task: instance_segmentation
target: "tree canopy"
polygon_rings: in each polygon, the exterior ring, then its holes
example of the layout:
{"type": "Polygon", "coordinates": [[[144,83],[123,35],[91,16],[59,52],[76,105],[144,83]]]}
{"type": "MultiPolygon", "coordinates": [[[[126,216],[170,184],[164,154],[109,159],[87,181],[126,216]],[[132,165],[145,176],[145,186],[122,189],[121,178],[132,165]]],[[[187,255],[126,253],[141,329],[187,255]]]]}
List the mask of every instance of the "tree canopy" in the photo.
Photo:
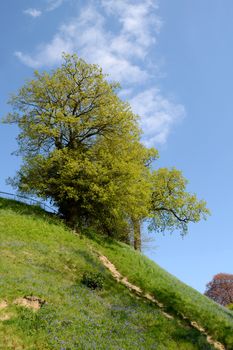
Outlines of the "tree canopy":
{"type": "Polygon", "coordinates": [[[207,296],[216,302],[224,306],[225,306],[229,305],[233,303],[233,274],[219,273],[213,277],[212,281],[209,282],[206,287],[205,295],[207,296]]]}
{"type": "Polygon", "coordinates": [[[99,66],[87,63],[75,55],[64,55],[63,65],[51,72],[35,73],[34,79],[29,81],[12,97],[10,102],[13,107],[13,113],[9,113],[5,120],[9,123],[16,123],[21,130],[18,136],[19,152],[23,157],[23,163],[15,178],[10,181],[19,191],[33,194],[53,202],[70,226],[78,228],[90,226],[94,226],[109,235],[128,242],[132,234],[135,248],[140,248],[140,224],[146,218],[151,218],[151,229],[180,229],[182,234],[186,233],[188,222],[197,222],[208,213],[205,203],[186,191],[186,181],[177,169],[161,169],[153,171],[150,164],[159,156],[157,150],[145,147],[140,141],[141,133],[138,122],[138,116],[133,113],[129,104],[118,97],[119,83],[109,82],[99,66]]]}
{"type": "Polygon", "coordinates": [[[198,200],[196,195],[187,192],[187,180],[185,179],[180,171],[174,168],[170,169],[166,168],[161,168],[152,173],[152,186],[151,211],[152,220],[151,223],[151,229],[164,231],[165,230],[179,230],[182,236],[188,232],[188,224],[192,222],[194,223],[199,221],[207,216],[209,212],[206,206],[206,202],[202,200],[198,200]]]}

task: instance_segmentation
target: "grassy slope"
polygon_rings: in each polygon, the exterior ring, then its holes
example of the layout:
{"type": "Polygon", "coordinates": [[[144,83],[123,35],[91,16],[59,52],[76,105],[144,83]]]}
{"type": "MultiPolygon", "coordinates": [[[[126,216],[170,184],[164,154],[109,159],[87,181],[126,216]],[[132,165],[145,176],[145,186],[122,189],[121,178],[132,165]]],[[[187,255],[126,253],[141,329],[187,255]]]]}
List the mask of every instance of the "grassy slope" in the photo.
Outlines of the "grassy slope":
{"type": "Polygon", "coordinates": [[[32,349],[36,350],[53,349],[65,350],[82,349],[88,350],[97,349],[152,349],[165,350],[172,349],[187,350],[200,349],[207,350],[213,349],[198,332],[178,320],[178,316],[173,320],[166,319],[156,307],[131,295],[125,287],[117,284],[99,262],[93,250],[97,250],[105,254],[130,281],[134,282],[153,294],[168,306],[169,311],[176,315],[182,312],[191,318],[196,320],[227,345],[229,350],[233,348],[233,315],[177,280],[148,259],[121,244],[78,237],[68,230],[60,222],[50,218],[39,209],[26,206],[12,201],[0,199],[0,300],[7,300],[9,306],[0,312],[0,317],[7,313],[12,317],[8,320],[0,322],[0,349],[32,349]],[[46,300],[47,304],[36,313],[13,304],[14,299],[31,294],[46,300]],[[104,288],[100,291],[91,291],[80,283],[84,271],[101,272],[104,278],[104,288]]]}

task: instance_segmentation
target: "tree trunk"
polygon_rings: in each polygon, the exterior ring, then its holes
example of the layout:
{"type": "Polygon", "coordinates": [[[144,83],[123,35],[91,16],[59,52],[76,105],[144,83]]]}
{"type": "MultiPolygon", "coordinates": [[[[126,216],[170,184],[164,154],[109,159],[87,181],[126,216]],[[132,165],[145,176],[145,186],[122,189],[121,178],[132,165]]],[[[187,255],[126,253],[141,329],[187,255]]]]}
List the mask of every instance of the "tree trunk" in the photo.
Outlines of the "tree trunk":
{"type": "Polygon", "coordinates": [[[69,200],[59,204],[59,212],[61,213],[65,220],[68,226],[72,228],[72,229],[76,229],[79,223],[79,210],[78,206],[76,202],[71,200],[69,202],[69,200]]]}
{"type": "Polygon", "coordinates": [[[134,219],[132,220],[133,224],[134,241],[134,249],[137,250],[141,251],[141,227],[140,220],[138,219],[134,219]]]}

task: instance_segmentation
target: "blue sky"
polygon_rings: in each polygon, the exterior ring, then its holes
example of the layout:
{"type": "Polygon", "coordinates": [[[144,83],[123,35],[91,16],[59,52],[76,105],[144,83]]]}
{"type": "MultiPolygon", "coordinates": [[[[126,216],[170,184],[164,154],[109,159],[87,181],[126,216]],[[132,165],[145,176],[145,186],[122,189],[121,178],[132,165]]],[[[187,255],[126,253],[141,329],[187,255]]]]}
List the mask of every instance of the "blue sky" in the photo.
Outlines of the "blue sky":
{"type": "MultiPolygon", "coordinates": [[[[141,116],[141,125],[144,131],[143,142],[159,149],[160,159],[156,162],[155,167],[174,166],[182,170],[184,175],[189,181],[189,190],[196,193],[207,201],[212,214],[207,221],[190,226],[189,234],[182,240],[178,233],[161,235],[155,234],[155,242],[145,245],[144,252],[170,272],[193,287],[203,292],[206,284],[214,274],[222,272],[233,273],[232,253],[233,239],[231,220],[233,213],[233,165],[232,158],[233,140],[232,136],[233,122],[233,70],[232,66],[233,58],[233,4],[231,0],[220,1],[216,0],[163,0],[159,2],[155,0],[98,0],[94,1],[70,0],[9,0],[0,2],[0,39],[1,45],[0,68],[0,103],[2,117],[11,109],[7,102],[11,93],[15,91],[28,79],[32,78],[34,69],[48,70],[60,64],[62,52],[76,53],[89,62],[99,63],[111,78],[120,82],[122,86],[121,97],[129,101],[134,111],[141,116]]],[[[6,178],[13,175],[20,164],[20,159],[10,154],[18,147],[15,138],[18,132],[15,126],[0,125],[0,157],[1,161],[0,190],[12,190],[4,184],[6,178]]]]}

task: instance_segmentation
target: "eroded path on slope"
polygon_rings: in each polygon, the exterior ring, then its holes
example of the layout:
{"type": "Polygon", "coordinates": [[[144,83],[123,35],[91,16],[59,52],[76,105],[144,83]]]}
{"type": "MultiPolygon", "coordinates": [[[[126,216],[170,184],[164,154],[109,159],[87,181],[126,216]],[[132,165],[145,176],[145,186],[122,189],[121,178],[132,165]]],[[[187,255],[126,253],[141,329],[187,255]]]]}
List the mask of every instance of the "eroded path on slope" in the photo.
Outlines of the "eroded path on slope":
{"type": "MultiPolygon", "coordinates": [[[[119,272],[114,264],[105,256],[99,253],[98,254],[99,259],[104,266],[109,270],[115,280],[120,283],[127,287],[130,291],[134,292],[136,295],[149,301],[155,304],[160,308],[162,313],[165,317],[169,319],[173,319],[174,317],[164,311],[163,312],[164,305],[160,302],[152,295],[150,293],[146,293],[139,287],[135,285],[128,281],[127,277],[125,277],[119,272]]],[[[189,320],[189,318],[184,315],[181,316],[184,320],[189,322],[190,326],[196,329],[202,334],[206,336],[207,342],[211,345],[217,350],[226,350],[224,346],[224,345],[219,342],[214,340],[196,321],[193,321],[189,320]]]]}

